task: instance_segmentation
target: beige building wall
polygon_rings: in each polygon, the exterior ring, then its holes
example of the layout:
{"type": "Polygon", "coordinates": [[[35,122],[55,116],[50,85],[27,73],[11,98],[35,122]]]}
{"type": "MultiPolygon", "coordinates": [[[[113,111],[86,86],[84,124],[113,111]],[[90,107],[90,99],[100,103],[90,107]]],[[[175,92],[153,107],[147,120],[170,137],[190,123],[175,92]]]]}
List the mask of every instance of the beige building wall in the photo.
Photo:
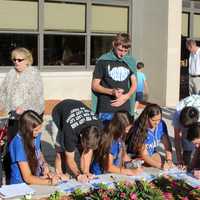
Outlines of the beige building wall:
{"type": "Polygon", "coordinates": [[[181,23],[182,1],[180,0],[133,0],[133,53],[138,61],[143,61],[145,65],[145,72],[148,80],[150,91],[149,101],[158,103],[162,105],[173,106],[177,103],[179,99],[180,71],[180,52],[181,46],[180,42],[181,38],[181,23]]]}
{"type": "MultiPolygon", "coordinates": [[[[180,52],[181,22],[181,15],[182,9],[181,0],[133,0],[133,52],[138,61],[143,61],[145,64],[145,72],[147,76],[150,89],[150,94],[149,101],[158,103],[162,105],[173,106],[176,104],[179,98],[180,60],[180,52]]],[[[90,91],[91,86],[92,70],[89,71],[73,70],[69,72],[41,72],[44,84],[45,99],[58,99],[73,98],[83,100],[87,100],[91,98],[90,91]]],[[[0,73],[0,83],[3,79],[6,73],[0,73]]]]}
{"type": "MultiPolygon", "coordinates": [[[[45,100],[56,99],[60,100],[68,98],[83,100],[89,100],[91,97],[91,91],[90,89],[91,87],[92,71],[70,71],[66,72],[41,72],[42,79],[44,84],[44,92],[45,100]]],[[[6,73],[0,73],[0,85],[3,80],[4,76],[5,78],[6,73]]]]}

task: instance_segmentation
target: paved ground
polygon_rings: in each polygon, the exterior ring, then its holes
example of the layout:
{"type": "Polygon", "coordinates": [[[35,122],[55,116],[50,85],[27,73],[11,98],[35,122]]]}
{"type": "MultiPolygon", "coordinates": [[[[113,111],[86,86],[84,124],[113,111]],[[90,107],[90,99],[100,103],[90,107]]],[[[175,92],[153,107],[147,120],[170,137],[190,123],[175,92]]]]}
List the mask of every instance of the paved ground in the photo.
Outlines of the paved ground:
{"type": "MultiPolygon", "coordinates": [[[[53,166],[54,168],[55,152],[53,146],[52,139],[51,124],[52,122],[50,114],[45,116],[45,120],[44,127],[45,125],[45,130],[42,136],[42,150],[46,159],[52,168],[53,166]]],[[[174,108],[163,108],[163,118],[167,124],[168,129],[171,141],[173,145],[173,141],[174,135],[173,128],[171,124],[172,113],[173,114],[175,110],[174,108]]],[[[176,160],[175,155],[174,153],[174,160],[176,160]]],[[[141,109],[140,112],[142,111],[141,109]]],[[[174,148],[173,149],[174,151],[174,148]]]]}

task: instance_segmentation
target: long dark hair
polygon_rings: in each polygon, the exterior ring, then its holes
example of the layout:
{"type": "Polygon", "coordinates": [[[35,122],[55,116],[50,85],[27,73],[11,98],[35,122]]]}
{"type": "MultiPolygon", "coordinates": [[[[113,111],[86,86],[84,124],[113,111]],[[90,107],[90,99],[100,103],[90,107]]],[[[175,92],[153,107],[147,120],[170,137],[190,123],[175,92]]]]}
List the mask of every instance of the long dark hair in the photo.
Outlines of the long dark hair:
{"type": "Polygon", "coordinates": [[[42,124],[43,121],[40,115],[34,111],[30,110],[26,110],[21,116],[19,120],[19,127],[20,135],[22,136],[25,150],[27,157],[28,163],[31,170],[32,174],[35,174],[36,172],[38,163],[35,151],[34,141],[33,132],[34,128],[42,124]]]}
{"type": "Polygon", "coordinates": [[[128,147],[128,151],[136,153],[138,153],[138,151],[140,151],[144,143],[147,136],[147,132],[148,124],[149,119],[154,117],[160,114],[162,117],[162,111],[159,105],[155,104],[151,104],[147,105],[139,117],[135,122],[134,127],[130,130],[131,140],[128,147]]]}
{"type": "Polygon", "coordinates": [[[120,111],[119,111],[114,114],[113,118],[109,123],[104,129],[104,132],[101,138],[100,143],[98,148],[94,153],[94,158],[101,166],[105,166],[107,159],[108,161],[108,156],[110,152],[110,148],[113,140],[116,140],[120,138],[125,139],[125,135],[126,135],[125,131],[126,127],[132,123],[131,118],[128,112],[120,111]]]}

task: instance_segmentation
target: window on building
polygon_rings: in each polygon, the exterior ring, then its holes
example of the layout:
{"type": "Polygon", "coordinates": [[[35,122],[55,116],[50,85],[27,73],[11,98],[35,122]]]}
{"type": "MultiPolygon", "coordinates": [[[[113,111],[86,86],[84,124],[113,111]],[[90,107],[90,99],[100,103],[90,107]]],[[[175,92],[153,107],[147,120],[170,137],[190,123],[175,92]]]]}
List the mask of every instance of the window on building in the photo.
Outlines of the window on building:
{"type": "Polygon", "coordinates": [[[33,65],[37,65],[38,63],[38,56],[37,39],[37,35],[27,34],[0,34],[0,66],[10,66],[14,64],[11,61],[11,55],[10,55],[12,50],[17,47],[23,47],[27,48],[32,52],[33,56],[33,61],[34,59],[33,65]]]}
{"type": "Polygon", "coordinates": [[[200,38],[200,13],[196,14],[194,14],[193,17],[193,37],[198,38],[200,38]]]}
{"type": "Polygon", "coordinates": [[[83,36],[71,36],[51,35],[45,35],[44,42],[44,65],[85,65],[85,37],[83,36]]]}
{"type": "Polygon", "coordinates": [[[91,21],[92,19],[91,30],[92,32],[103,33],[113,33],[124,32],[128,32],[128,8],[126,7],[120,7],[108,6],[92,5],[92,14],[91,21]]]}
{"type": "Polygon", "coordinates": [[[85,9],[86,5],[84,4],[61,3],[51,3],[47,2],[45,3],[44,16],[44,29],[47,30],[58,30],[70,32],[85,32],[85,9]]]}
{"type": "Polygon", "coordinates": [[[24,30],[37,30],[38,28],[38,2],[30,1],[23,1],[17,0],[19,1],[11,0],[0,0],[0,20],[0,29],[5,30],[19,30],[17,29],[24,30]]]}
{"type": "Polygon", "coordinates": [[[189,15],[190,17],[189,13],[184,13],[186,12],[182,13],[182,36],[187,37],[189,36],[189,15]]]}
{"type": "Polygon", "coordinates": [[[13,48],[18,47],[25,47],[33,52],[34,60],[34,65],[39,65],[39,67],[49,67],[59,68],[62,64],[63,67],[74,66],[83,66],[83,69],[95,64],[98,57],[112,48],[112,40],[115,34],[119,32],[129,32],[130,22],[129,15],[132,0],[109,0],[105,1],[97,0],[46,0],[42,1],[36,0],[0,0],[0,43],[0,66],[9,66],[13,63],[10,62],[10,53],[13,48]]]}
{"type": "Polygon", "coordinates": [[[95,65],[95,64],[97,60],[97,58],[99,58],[102,54],[111,50],[112,48],[112,43],[113,37],[111,36],[92,36],[91,39],[91,65],[95,65]]]}

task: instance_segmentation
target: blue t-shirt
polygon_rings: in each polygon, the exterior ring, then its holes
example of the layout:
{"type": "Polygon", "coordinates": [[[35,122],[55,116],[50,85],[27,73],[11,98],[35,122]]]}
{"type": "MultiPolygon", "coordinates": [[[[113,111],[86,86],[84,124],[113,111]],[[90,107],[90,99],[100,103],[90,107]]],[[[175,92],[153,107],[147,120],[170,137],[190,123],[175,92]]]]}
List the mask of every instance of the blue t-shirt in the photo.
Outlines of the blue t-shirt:
{"type": "MultiPolygon", "coordinates": [[[[110,154],[114,157],[113,161],[113,165],[114,165],[118,167],[120,167],[122,157],[121,159],[121,153],[123,145],[123,143],[121,139],[118,140],[113,140],[110,150],[110,154]]],[[[90,169],[91,173],[97,175],[102,174],[104,170],[102,168],[99,163],[94,160],[91,165],[90,169]]]]}
{"type": "Polygon", "coordinates": [[[147,137],[145,141],[146,147],[147,145],[147,150],[150,156],[151,156],[155,153],[156,147],[158,147],[159,144],[165,134],[167,134],[167,127],[164,121],[162,119],[159,124],[157,126],[153,132],[151,129],[148,129],[147,132],[147,137]]]}
{"type": "MultiPolygon", "coordinates": [[[[27,158],[26,153],[24,147],[23,140],[19,133],[12,139],[12,140],[9,145],[9,150],[11,162],[11,171],[10,184],[14,184],[23,183],[24,181],[21,174],[20,169],[18,165],[18,162],[23,161],[27,161],[27,158]]],[[[36,151],[36,156],[38,157],[41,151],[40,147],[41,141],[41,134],[39,134],[34,140],[35,147],[36,151]]]]}
{"type": "Polygon", "coordinates": [[[137,88],[136,92],[144,92],[144,83],[146,79],[146,78],[145,74],[139,71],[137,71],[137,88]]]}

